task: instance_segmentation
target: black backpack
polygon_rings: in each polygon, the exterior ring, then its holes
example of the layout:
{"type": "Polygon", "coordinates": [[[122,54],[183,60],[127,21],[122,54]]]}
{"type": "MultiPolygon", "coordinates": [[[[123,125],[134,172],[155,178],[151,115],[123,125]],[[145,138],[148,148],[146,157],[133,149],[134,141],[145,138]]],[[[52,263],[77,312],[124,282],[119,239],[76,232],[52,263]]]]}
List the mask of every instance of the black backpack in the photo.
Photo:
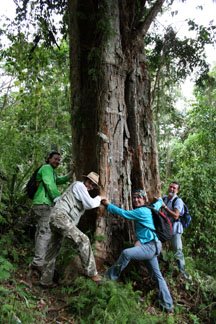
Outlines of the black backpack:
{"type": "Polygon", "coordinates": [[[25,191],[27,195],[30,199],[33,199],[35,194],[37,190],[39,185],[38,181],[36,181],[37,174],[42,165],[36,169],[33,173],[26,185],[25,190],[25,191]]]}
{"type": "Polygon", "coordinates": [[[145,206],[150,209],[152,213],[154,225],[156,230],[155,231],[159,239],[162,243],[167,241],[172,239],[172,224],[168,216],[164,213],[163,213],[161,209],[157,210],[154,207],[150,206],[145,206]]]}
{"type": "MultiPolygon", "coordinates": [[[[184,214],[179,218],[183,226],[183,228],[188,228],[188,227],[190,224],[192,220],[192,218],[189,212],[188,206],[183,202],[184,206],[184,214]]],[[[180,197],[175,197],[172,202],[172,207],[174,210],[174,207],[176,200],[180,197]]]]}

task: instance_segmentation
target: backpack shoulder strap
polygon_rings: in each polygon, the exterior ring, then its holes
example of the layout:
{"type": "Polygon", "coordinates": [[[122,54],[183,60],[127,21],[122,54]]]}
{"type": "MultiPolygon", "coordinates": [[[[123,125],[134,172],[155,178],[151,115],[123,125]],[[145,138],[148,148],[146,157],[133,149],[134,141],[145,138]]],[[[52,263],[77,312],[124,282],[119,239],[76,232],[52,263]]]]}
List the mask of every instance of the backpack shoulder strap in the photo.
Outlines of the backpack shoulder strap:
{"type": "Polygon", "coordinates": [[[174,210],[175,202],[178,201],[176,200],[180,198],[177,196],[173,199],[172,203],[172,207],[174,210]]]}
{"type": "Polygon", "coordinates": [[[162,199],[165,203],[168,199],[168,196],[167,195],[163,195],[162,198],[162,199]]]}
{"type": "MultiPolygon", "coordinates": [[[[42,177],[41,180],[37,182],[42,183],[42,184],[43,185],[45,192],[49,193],[48,192],[46,188],[46,185],[44,183],[42,177]]],[[[37,175],[40,170],[45,164],[40,165],[35,171],[36,173],[36,178],[37,176],[37,175]]]]}
{"type": "Polygon", "coordinates": [[[44,165],[45,164],[41,164],[34,172],[36,176],[37,176],[37,175],[39,171],[44,165]]]}
{"type": "Polygon", "coordinates": [[[155,210],[153,206],[151,205],[146,205],[145,207],[151,210],[155,210]]]}

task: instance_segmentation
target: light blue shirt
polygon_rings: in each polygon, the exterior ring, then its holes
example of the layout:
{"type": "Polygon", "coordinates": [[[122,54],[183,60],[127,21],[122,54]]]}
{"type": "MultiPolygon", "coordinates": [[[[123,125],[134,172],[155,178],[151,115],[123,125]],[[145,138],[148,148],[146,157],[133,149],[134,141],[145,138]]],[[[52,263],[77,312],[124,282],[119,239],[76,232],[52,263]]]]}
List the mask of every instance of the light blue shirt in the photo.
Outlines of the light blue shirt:
{"type": "MultiPolygon", "coordinates": [[[[171,198],[173,199],[168,200],[168,198],[166,195],[163,199],[167,206],[170,210],[174,211],[174,209],[177,209],[179,211],[180,217],[184,214],[184,204],[181,198],[176,199],[175,204],[174,202],[174,207],[173,209],[172,203],[176,196],[178,195],[176,195],[171,198]]],[[[179,219],[177,222],[176,220],[175,222],[173,218],[171,218],[173,226],[173,235],[178,234],[182,234],[183,232],[183,226],[179,219]]]]}
{"type": "MultiPolygon", "coordinates": [[[[155,232],[155,226],[154,226],[152,214],[150,209],[144,206],[142,207],[137,208],[133,210],[125,210],[116,206],[110,203],[107,207],[107,211],[113,214],[116,214],[124,218],[129,220],[133,220],[135,224],[135,227],[136,237],[142,244],[147,243],[153,240],[158,241],[158,238],[155,232]]],[[[159,210],[162,205],[163,201],[160,197],[157,202],[153,204],[153,207],[157,210],[159,210]]]]}

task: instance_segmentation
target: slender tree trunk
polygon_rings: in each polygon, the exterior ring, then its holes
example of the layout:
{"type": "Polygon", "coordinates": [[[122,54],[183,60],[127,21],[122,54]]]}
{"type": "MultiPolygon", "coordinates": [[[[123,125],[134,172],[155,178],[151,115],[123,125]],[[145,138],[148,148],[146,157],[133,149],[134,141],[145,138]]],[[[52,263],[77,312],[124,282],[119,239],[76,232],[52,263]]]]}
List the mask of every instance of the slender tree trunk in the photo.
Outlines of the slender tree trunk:
{"type": "MultiPolygon", "coordinates": [[[[144,48],[144,36],[147,27],[140,24],[142,16],[138,9],[145,13],[145,1],[139,1],[143,6],[138,8],[135,1],[126,1],[106,0],[102,1],[76,0],[69,1],[71,79],[72,93],[72,106],[73,154],[76,164],[75,172],[77,177],[93,170],[99,173],[101,186],[110,200],[116,204],[127,209],[132,207],[131,200],[131,190],[138,187],[145,188],[150,199],[159,194],[160,186],[155,137],[152,112],[150,104],[150,82],[144,48]]],[[[105,238],[96,240],[96,254],[98,260],[113,259],[122,247],[123,240],[133,240],[133,232],[132,223],[123,221],[112,215],[101,216],[104,211],[102,207],[98,212],[95,230],[96,238],[105,238]]],[[[159,6],[152,17],[156,14],[164,1],[156,1],[159,6]]],[[[149,20],[146,21],[149,27],[149,20]]]]}

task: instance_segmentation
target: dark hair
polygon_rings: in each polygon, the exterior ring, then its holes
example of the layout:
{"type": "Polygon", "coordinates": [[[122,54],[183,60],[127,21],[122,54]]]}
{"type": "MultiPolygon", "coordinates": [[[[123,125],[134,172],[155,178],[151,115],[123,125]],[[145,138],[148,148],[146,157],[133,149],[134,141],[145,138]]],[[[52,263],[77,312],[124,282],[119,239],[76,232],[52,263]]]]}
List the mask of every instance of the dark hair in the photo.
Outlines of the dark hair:
{"type": "Polygon", "coordinates": [[[57,151],[51,151],[48,155],[47,159],[44,161],[47,163],[49,163],[49,160],[55,155],[60,155],[58,156],[62,155],[57,151]]]}
{"type": "Polygon", "coordinates": [[[169,183],[172,184],[172,183],[178,185],[178,189],[180,190],[180,183],[176,181],[173,181],[169,183]]]}

